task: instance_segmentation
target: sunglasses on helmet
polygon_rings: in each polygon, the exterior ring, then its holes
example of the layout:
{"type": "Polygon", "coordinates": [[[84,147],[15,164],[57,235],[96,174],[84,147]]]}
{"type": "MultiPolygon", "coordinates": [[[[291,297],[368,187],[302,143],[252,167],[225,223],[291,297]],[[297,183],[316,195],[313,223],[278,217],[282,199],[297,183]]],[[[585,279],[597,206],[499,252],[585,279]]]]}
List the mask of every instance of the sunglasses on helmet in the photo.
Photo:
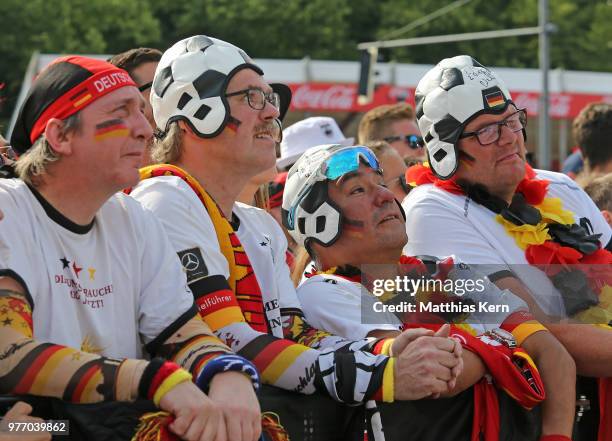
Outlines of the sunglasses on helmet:
{"type": "MultiPolygon", "coordinates": [[[[298,206],[314,185],[318,182],[328,180],[334,181],[348,173],[356,171],[362,162],[363,163],[376,171],[381,171],[380,165],[375,155],[369,148],[362,146],[343,147],[332,153],[318,165],[316,169],[311,171],[301,190],[289,210],[287,218],[288,224],[293,228],[295,212],[298,206]]],[[[310,163],[316,163],[318,155],[325,155],[329,151],[323,150],[315,153],[311,158],[310,163]]],[[[309,163],[303,164],[304,169],[309,169],[309,163]]]]}

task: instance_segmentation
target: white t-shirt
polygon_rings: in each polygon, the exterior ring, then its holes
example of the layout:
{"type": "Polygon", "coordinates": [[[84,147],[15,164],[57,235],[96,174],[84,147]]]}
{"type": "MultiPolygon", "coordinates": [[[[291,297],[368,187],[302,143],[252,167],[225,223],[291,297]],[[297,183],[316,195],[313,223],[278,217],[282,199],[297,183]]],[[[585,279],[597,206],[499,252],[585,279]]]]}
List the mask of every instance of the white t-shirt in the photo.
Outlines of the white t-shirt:
{"type": "MultiPolygon", "coordinates": [[[[181,178],[174,176],[164,176],[142,181],[133,190],[131,195],[154,213],[157,218],[161,220],[176,251],[183,260],[188,252],[204,260],[198,274],[188,271],[188,279],[204,276],[222,275],[226,280],[229,276],[228,262],[221,252],[214,226],[203,204],[192,189],[181,178]]],[[[280,308],[300,308],[285,258],[287,243],[285,236],[273,217],[263,210],[239,202],[234,205],[233,212],[240,222],[237,235],[249,258],[261,290],[266,317],[272,333],[275,337],[283,337],[280,308]]]]}
{"type": "Polygon", "coordinates": [[[374,303],[379,300],[369,293],[360,283],[352,281],[340,276],[329,274],[319,274],[306,279],[298,286],[297,294],[307,321],[316,328],[325,330],[341,337],[354,340],[365,338],[373,330],[385,330],[400,331],[402,323],[397,316],[389,312],[374,312],[374,303]]]}
{"type": "MultiPolygon", "coordinates": [[[[402,322],[399,317],[379,306],[374,305],[381,300],[368,292],[362,284],[334,274],[318,274],[305,280],[297,289],[298,297],[302,304],[305,317],[313,326],[328,330],[342,337],[352,339],[365,338],[372,330],[401,330],[402,322]]],[[[500,290],[483,275],[477,273],[467,266],[462,264],[452,255],[455,266],[449,273],[449,279],[477,280],[481,278],[482,290],[466,291],[460,298],[467,302],[473,301],[473,310],[460,321],[476,336],[501,326],[507,318],[515,312],[528,310],[527,304],[508,290],[500,290]],[[495,312],[488,310],[483,311],[479,305],[479,301],[485,305],[503,305],[506,309],[495,312]]],[[[446,259],[432,261],[444,262],[446,259]]]]}
{"type": "Polygon", "coordinates": [[[113,196],[100,208],[91,226],[79,226],[69,221],[47,203],[39,201],[34,194],[22,181],[0,179],[0,205],[5,217],[0,222],[0,271],[12,270],[25,281],[33,302],[33,318],[34,338],[112,357],[143,358],[142,345],[152,343],[166,329],[177,322],[193,305],[193,297],[187,286],[185,276],[161,225],[135,201],[121,193],[113,196]]]}
{"type": "MultiPolygon", "coordinates": [[[[531,290],[540,307],[548,314],[563,315],[565,311],[561,295],[543,272],[529,265],[524,252],[506,232],[502,225],[496,221],[494,213],[463,195],[454,195],[431,184],[424,184],[412,190],[402,204],[407,216],[406,225],[408,242],[403,252],[408,255],[455,255],[462,261],[472,265],[479,264],[475,269],[488,275],[503,270],[511,270],[531,290]],[[485,265],[491,265],[485,272],[485,265]]],[[[588,218],[595,233],[601,233],[600,241],[604,247],[610,240],[612,233],[610,228],[594,203],[570,178],[562,174],[543,170],[535,170],[538,178],[550,181],[547,197],[559,197],[563,202],[563,208],[573,212],[577,223],[583,218],[588,218]]]]}

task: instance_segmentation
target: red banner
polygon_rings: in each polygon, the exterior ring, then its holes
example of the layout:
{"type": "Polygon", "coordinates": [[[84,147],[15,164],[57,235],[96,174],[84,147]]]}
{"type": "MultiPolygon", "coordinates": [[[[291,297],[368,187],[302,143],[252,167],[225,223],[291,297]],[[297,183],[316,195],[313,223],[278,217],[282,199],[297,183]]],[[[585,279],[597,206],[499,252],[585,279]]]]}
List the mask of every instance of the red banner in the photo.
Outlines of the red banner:
{"type": "MultiPolygon", "coordinates": [[[[291,110],[310,111],[339,111],[362,112],[383,104],[391,104],[405,101],[413,105],[415,88],[386,85],[378,85],[375,91],[372,102],[365,106],[357,104],[357,85],[349,83],[295,83],[289,85],[293,94],[291,105],[291,110]]],[[[605,102],[612,103],[612,95],[592,95],[569,93],[550,93],[550,114],[553,119],[573,119],[583,107],[592,102],[605,102]]],[[[511,91],[514,101],[519,108],[526,108],[529,116],[538,116],[539,93],[529,92],[511,91]]]]}

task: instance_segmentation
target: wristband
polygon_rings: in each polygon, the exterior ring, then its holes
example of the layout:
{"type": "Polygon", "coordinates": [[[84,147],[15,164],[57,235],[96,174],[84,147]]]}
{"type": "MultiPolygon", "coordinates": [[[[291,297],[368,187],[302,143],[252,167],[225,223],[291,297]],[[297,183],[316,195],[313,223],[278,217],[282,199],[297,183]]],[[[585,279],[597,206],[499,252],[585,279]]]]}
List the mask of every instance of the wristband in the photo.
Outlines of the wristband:
{"type": "Polygon", "coordinates": [[[145,399],[151,399],[149,396],[149,390],[155,376],[166,360],[158,357],[151,360],[148,364],[144,370],[139,383],[138,390],[138,397],[145,399]]]}
{"type": "Polygon", "coordinates": [[[260,380],[256,367],[251,362],[240,356],[236,355],[220,355],[207,363],[198,376],[196,380],[196,384],[202,391],[207,392],[212,379],[216,374],[230,371],[240,372],[248,376],[252,383],[255,390],[259,390],[260,380]]]}
{"type": "Polygon", "coordinates": [[[155,392],[154,391],[153,402],[158,408],[160,401],[164,395],[178,384],[192,380],[192,375],[184,369],[179,368],[166,377],[161,383],[155,392]]]}

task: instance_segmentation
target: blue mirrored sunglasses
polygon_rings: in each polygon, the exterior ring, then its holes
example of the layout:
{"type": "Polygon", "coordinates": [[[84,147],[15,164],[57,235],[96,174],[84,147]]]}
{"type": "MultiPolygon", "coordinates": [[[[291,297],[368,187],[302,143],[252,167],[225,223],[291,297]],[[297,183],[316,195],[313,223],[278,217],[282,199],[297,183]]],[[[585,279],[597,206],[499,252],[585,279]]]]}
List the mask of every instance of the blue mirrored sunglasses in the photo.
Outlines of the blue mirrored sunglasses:
{"type": "Polygon", "coordinates": [[[355,171],[359,168],[360,162],[362,159],[365,164],[375,170],[380,170],[380,165],[375,155],[369,148],[360,146],[358,147],[351,147],[341,150],[334,154],[325,161],[322,171],[327,179],[331,180],[335,180],[347,173],[355,171]]]}

